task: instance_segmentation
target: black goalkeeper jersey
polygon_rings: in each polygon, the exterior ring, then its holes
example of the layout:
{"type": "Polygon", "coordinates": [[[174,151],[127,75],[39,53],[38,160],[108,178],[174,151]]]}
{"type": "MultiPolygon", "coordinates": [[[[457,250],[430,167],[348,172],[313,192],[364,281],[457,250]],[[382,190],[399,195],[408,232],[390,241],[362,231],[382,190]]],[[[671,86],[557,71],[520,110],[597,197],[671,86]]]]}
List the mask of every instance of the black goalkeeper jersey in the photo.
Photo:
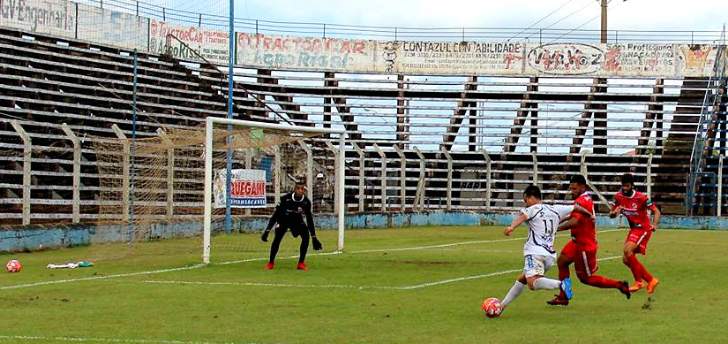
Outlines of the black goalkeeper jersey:
{"type": "Polygon", "coordinates": [[[271,217],[266,230],[271,230],[276,223],[280,224],[283,227],[298,227],[307,226],[310,234],[315,236],[315,230],[312,212],[312,205],[310,200],[305,195],[300,199],[296,199],[294,193],[288,193],[281,197],[279,204],[276,207],[274,213],[271,217]],[[306,220],[304,223],[304,217],[305,216],[306,220]]]}

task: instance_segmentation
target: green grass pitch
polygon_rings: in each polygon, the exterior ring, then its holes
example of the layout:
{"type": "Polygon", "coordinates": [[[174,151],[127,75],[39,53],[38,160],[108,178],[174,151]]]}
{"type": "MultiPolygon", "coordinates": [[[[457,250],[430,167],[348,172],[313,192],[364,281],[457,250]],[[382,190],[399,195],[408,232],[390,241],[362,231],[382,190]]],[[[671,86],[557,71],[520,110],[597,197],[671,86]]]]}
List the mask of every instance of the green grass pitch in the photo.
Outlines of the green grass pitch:
{"type": "MultiPolygon", "coordinates": [[[[101,245],[0,256],[3,263],[15,257],[25,265],[22,273],[0,273],[0,343],[384,343],[522,343],[527,342],[612,343],[719,342],[725,340],[725,311],[728,307],[726,267],[728,232],[660,230],[652,237],[646,257],[639,256],[647,268],[661,280],[650,310],[641,309],[647,297],[643,290],[628,301],[619,292],[588,287],[575,280],[575,296],[569,307],[553,307],[545,304],[553,295],[547,291],[525,291],[499,319],[486,319],[479,307],[484,297],[503,297],[522,267],[522,247],[525,229],[522,225],[511,238],[503,236],[501,227],[437,227],[348,231],[345,254],[331,254],[337,233],[329,231],[320,232],[325,252],[308,256],[309,272],[295,271],[298,239],[286,236],[275,271],[264,271],[268,247],[252,234],[219,235],[213,239],[213,265],[200,266],[200,239],[180,239],[138,244],[131,248],[124,245],[101,245]],[[95,267],[71,270],[48,270],[45,264],[87,259],[95,260],[95,267]]],[[[625,230],[600,231],[599,274],[631,281],[631,275],[620,259],[625,230]]],[[[567,239],[562,233],[556,241],[560,250],[567,239]]],[[[556,268],[546,274],[556,277],[556,268]]]]}

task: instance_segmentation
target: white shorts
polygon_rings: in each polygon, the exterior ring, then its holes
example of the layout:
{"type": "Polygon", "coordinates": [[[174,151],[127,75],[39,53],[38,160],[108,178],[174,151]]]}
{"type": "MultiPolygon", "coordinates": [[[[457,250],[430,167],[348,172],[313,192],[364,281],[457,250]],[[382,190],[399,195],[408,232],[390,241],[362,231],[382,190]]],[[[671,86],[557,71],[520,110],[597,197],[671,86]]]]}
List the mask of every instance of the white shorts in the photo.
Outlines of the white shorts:
{"type": "Polygon", "coordinates": [[[555,262],[555,258],[553,256],[539,255],[524,255],[524,274],[526,278],[532,277],[538,275],[542,276],[553,266],[555,262]]]}

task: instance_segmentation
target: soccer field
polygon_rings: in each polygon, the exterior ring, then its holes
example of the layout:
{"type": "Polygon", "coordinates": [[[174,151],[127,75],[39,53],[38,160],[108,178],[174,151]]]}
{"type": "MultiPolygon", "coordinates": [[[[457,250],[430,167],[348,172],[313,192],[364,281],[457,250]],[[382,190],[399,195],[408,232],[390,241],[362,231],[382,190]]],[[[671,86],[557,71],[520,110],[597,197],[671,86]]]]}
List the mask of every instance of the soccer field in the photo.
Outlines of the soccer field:
{"type": "MultiPolygon", "coordinates": [[[[725,336],[723,313],[728,307],[723,287],[727,284],[724,253],[728,251],[728,232],[659,230],[650,243],[647,257],[641,258],[647,268],[661,280],[650,310],[641,309],[647,297],[643,290],[627,301],[617,290],[601,290],[578,283],[573,272],[575,297],[568,307],[554,307],[544,304],[553,294],[546,291],[525,291],[499,319],[486,319],[479,307],[484,297],[503,297],[523,266],[522,247],[526,228],[520,227],[511,238],[503,236],[501,227],[427,227],[383,230],[348,230],[345,254],[309,254],[309,272],[295,271],[298,239],[286,236],[275,271],[263,270],[268,248],[255,234],[222,235],[214,238],[212,266],[200,266],[200,249],[183,253],[178,247],[195,247],[198,239],[171,240],[139,244],[130,251],[123,245],[103,245],[1,256],[3,262],[15,257],[25,265],[21,273],[0,275],[0,307],[3,315],[0,328],[0,343],[313,343],[490,343],[555,342],[612,343],[717,342],[725,336]],[[48,270],[45,264],[81,260],[91,257],[111,257],[97,260],[95,267],[72,270],[48,270]]],[[[626,230],[609,229],[600,231],[599,274],[631,281],[631,274],[621,261],[621,250],[626,230]]],[[[336,232],[322,231],[320,235],[327,251],[335,247],[336,232]]],[[[561,248],[567,239],[563,233],[557,237],[556,247],[561,248]]],[[[546,275],[556,277],[556,267],[546,275]]]]}

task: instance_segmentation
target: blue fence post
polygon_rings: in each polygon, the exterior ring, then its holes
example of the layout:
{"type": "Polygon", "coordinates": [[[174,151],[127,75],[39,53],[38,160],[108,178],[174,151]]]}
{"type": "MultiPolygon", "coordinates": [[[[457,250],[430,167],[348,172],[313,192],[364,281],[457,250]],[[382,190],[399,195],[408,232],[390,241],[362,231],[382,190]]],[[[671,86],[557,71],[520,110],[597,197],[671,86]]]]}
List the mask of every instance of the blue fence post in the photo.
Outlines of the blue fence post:
{"type": "Polygon", "coordinates": [[[137,111],[137,105],[138,63],[138,56],[137,49],[134,49],[133,56],[133,82],[132,105],[132,141],[130,162],[130,177],[129,212],[128,237],[130,245],[133,241],[134,221],[135,180],[135,169],[136,147],[137,111]]]}
{"type": "MultiPolygon", "coordinates": [[[[234,71],[234,25],[234,0],[229,0],[229,48],[228,71],[228,108],[227,119],[233,119],[233,93],[234,83],[233,79],[234,71]]],[[[226,205],[224,225],[226,233],[230,233],[232,229],[231,208],[231,192],[230,187],[231,181],[232,159],[231,137],[232,133],[232,124],[228,124],[227,129],[228,134],[226,142],[227,142],[226,163],[226,205]]]]}

